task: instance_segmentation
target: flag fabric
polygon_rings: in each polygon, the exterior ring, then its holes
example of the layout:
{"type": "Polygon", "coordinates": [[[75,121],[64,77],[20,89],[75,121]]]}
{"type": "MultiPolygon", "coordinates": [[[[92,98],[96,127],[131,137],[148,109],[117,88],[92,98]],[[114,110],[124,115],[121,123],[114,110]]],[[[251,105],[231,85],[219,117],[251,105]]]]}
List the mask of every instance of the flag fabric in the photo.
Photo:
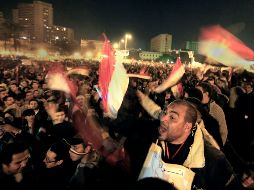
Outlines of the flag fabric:
{"type": "Polygon", "coordinates": [[[142,74],[138,74],[128,73],[128,76],[133,78],[137,78],[149,80],[151,79],[151,76],[142,74]]]}
{"type": "Polygon", "coordinates": [[[178,57],[174,66],[173,67],[173,68],[168,77],[162,84],[157,87],[154,91],[158,93],[165,91],[166,89],[171,87],[178,83],[178,82],[182,77],[185,72],[185,70],[184,66],[181,62],[180,57],[178,57]]]}
{"type": "Polygon", "coordinates": [[[78,67],[80,68],[72,68],[67,71],[67,75],[76,74],[82,75],[85,76],[89,76],[89,72],[88,68],[78,67]]]}
{"type": "Polygon", "coordinates": [[[142,67],[139,73],[140,74],[128,73],[128,75],[129,77],[136,78],[144,79],[149,80],[152,78],[147,71],[147,67],[143,67],[143,69],[142,67]]]}
{"type": "Polygon", "coordinates": [[[102,55],[103,53],[103,57],[100,64],[99,69],[99,85],[102,98],[102,101],[105,115],[110,117],[111,118],[115,118],[117,117],[117,113],[121,105],[129,83],[129,79],[125,69],[121,61],[120,62],[121,58],[118,57],[116,58],[110,42],[104,34],[105,42],[104,40],[103,50],[102,55]]]}
{"type": "Polygon", "coordinates": [[[177,99],[182,97],[183,95],[183,91],[184,93],[182,83],[179,83],[171,87],[171,90],[175,98],[177,98],[177,99]]]}
{"type": "Polygon", "coordinates": [[[69,79],[66,74],[62,67],[58,66],[55,66],[51,68],[47,74],[46,79],[48,88],[54,90],[64,91],[65,92],[72,95],[73,98],[77,97],[76,96],[77,90],[78,90],[76,85],[75,82],[69,79]]]}
{"type": "Polygon", "coordinates": [[[204,55],[214,60],[227,66],[237,67],[241,67],[245,69],[253,72],[254,58],[254,51],[252,50],[248,47],[241,41],[233,35],[224,29],[220,26],[216,25],[217,26],[206,27],[208,28],[203,28],[201,31],[199,47],[199,53],[204,55]]]}

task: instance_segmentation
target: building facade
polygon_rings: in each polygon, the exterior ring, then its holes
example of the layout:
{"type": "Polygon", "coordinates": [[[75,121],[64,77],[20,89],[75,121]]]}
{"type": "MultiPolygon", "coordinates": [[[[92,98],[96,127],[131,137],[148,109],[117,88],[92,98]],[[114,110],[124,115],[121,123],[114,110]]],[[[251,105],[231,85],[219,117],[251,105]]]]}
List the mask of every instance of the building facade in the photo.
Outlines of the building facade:
{"type": "Polygon", "coordinates": [[[104,43],[103,41],[95,40],[87,40],[81,39],[80,46],[81,47],[81,51],[82,55],[86,57],[87,58],[97,58],[101,57],[102,47],[103,49],[103,43],[104,43]]]}
{"type": "Polygon", "coordinates": [[[143,51],[139,53],[139,55],[140,59],[145,60],[155,60],[162,56],[163,54],[164,53],[154,52],[143,51]]]}
{"type": "Polygon", "coordinates": [[[31,4],[23,3],[19,3],[16,10],[15,8],[12,13],[13,17],[13,22],[18,24],[22,27],[22,31],[20,35],[21,40],[22,39],[27,39],[32,42],[43,43],[47,43],[48,39],[49,39],[50,33],[47,29],[52,26],[53,26],[53,8],[51,4],[39,1],[35,1],[31,4]]]}
{"type": "Polygon", "coordinates": [[[22,28],[20,35],[21,39],[30,41],[31,44],[36,43],[51,44],[55,42],[55,40],[61,40],[74,41],[74,31],[69,28],[61,26],[55,26],[53,22],[53,9],[52,4],[39,1],[35,1],[31,4],[25,3],[19,3],[16,10],[15,8],[12,12],[13,22],[19,24],[22,28]]]}
{"type": "Polygon", "coordinates": [[[156,36],[151,39],[151,51],[160,52],[169,52],[171,50],[172,46],[172,35],[168,34],[160,34],[156,36]]]}
{"type": "Polygon", "coordinates": [[[187,41],[186,44],[186,48],[185,46],[186,50],[194,51],[196,54],[198,52],[199,42],[193,41],[187,41]]]}

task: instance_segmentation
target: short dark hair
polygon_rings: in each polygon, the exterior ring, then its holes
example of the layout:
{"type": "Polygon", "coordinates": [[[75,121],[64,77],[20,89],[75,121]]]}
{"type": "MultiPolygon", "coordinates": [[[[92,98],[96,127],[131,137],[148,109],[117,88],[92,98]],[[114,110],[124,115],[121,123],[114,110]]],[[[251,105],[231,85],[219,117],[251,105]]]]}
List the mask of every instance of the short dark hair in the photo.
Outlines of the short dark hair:
{"type": "Polygon", "coordinates": [[[28,109],[24,110],[22,114],[24,117],[27,116],[35,115],[35,113],[33,109],[28,109]]]}
{"type": "Polygon", "coordinates": [[[11,163],[12,161],[12,156],[15,154],[21,153],[25,151],[25,150],[29,150],[29,149],[28,145],[22,142],[11,142],[13,143],[5,144],[3,147],[0,153],[0,162],[1,164],[5,164],[7,165],[11,163]]]}
{"type": "Polygon", "coordinates": [[[56,142],[51,145],[50,150],[51,151],[55,153],[56,154],[56,158],[55,158],[57,161],[62,160],[66,160],[69,156],[68,150],[69,152],[69,150],[66,144],[60,141],[58,142],[56,142]]]}
{"type": "Polygon", "coordinates": [[[212,87],[208,82],[201,82],[196,86],[200,86],[203,90],[203,92],[206,92],[210,95],[208,95],[211,99],[215,99],[215,92],[212,87]]]}
{"type": "Polygon", "coordinates": [[[185,121],[188,122],[192,123],[192,127],[194,127],[196,123],[197,119],[197,111],[195,107],[189,102],[184,100],[178,99],[169,104],[172,105],[182,105],[186,107],[187,109],[185,115],[185,121]]]}

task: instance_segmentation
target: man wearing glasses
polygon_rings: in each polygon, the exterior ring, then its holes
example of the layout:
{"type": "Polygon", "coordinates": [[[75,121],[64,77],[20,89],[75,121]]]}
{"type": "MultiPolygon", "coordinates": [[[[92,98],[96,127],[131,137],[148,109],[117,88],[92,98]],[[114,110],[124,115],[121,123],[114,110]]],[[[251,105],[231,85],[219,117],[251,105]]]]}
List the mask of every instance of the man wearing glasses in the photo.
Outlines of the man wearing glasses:
{"type": "Polygon", "coordinates": [[[68,167],[70,159],[69,160],[68,148],[65,143],[64,143],[60,141],[58,142],[53,143],[46,153],[45,157],[43,160],[44,166],[38,170],[36,178],[36,189],[53,189],[51,188],[63,189],[65,188],[72,174],[69,170],[68,167]]]}

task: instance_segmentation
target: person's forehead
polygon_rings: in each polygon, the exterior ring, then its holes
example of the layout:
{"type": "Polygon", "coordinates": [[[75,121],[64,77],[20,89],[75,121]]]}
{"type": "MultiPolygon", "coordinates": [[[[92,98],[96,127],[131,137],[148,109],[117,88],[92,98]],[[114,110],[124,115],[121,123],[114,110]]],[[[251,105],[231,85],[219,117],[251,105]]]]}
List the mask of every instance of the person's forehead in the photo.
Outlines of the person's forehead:
{"type": "Polygon", "coordinates": [[[23,160],[30,156],[30,154],[27,148],[24,152],[18,153],[13,155],[12,157],[12,159],[13,157],[12,162],[18,162],[23,160]]]}
{"type": "Polygon", "coordinates": [[[169,104],[167,108],[168,111],[174,113],[178,113],[179,115],[184,113],[187,108],[186,107],[186,106],[179,104],[169,104]]]}
{"type": "Polygon", "coordinates": [[[56,153],[50,150],[48,150],[47,153],[47,157],[51,158],[55,158],[56,157],[56,153]]]}

